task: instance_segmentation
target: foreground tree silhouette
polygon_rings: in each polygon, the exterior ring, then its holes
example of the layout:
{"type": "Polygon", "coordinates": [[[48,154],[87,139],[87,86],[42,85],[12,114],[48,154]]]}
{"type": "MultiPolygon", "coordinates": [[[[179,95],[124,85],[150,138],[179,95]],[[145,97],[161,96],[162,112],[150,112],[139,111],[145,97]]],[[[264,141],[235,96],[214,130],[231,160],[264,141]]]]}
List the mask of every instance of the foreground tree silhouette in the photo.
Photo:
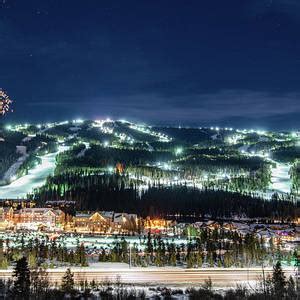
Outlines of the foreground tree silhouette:
{"type": "Polygon", "coordinates": [[[296,289],[296,285],[294,279],[291,277],[290,276],[287,282],[286,293],[287,298],[290,299],[297,299],[297,295],[298,293],[300,294],[296,289]]]}
{"type": "Polygon", "coordinates": [[[45,268],[39,267],[40,268],[33,269],[31,272],[31,298],[36,299],[47,299],[47,293],[49,292],[50,284],[48,278],[48,273],[47,273],[45,268]]]}
{"type": "Polygon", "coordinates": [[[65,274],[62,279],[62,283],[61,288],[64,293],[68,294],[72,294],[74,291],[74,275],[71,271],[70,268],[68,268],[65,273],[65,274]]]}
{"type": "Polygon", "coordinates": [[[287,284],[285,276],[281,266],[281,263],[278,261],[274,267],[272,279],[273,287],[273,292],[275,297],[279,299],[283,299],[286,289],[286,284],[287,284]]]}
{"type": "Polygon", "coordinates": [[[25,299],[23,300],[29,299],[30,293],[30,271],[28,265],[28,263],[26,257],[23,257],[17,261],[14,271],[13,276],[15,279],[13,285],[12,293],[15,300],[16,299],[25,299]]]}

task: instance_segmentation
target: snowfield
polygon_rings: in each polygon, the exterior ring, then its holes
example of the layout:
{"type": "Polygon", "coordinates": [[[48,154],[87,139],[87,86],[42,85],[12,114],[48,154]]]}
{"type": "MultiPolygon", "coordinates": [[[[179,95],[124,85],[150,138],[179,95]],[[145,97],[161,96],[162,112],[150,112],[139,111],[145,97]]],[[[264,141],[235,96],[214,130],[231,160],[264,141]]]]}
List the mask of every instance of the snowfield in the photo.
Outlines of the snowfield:
{"type": "MultiPolygon", "coordinates": [[[[49,175],[53,174],[55,167],[55,159],[57,154],[68,149],[68,147],[64,146],[60,146],[58,152],[53,153],[45,155],[41,157],[42,163],[34,168],[35,169],[30,170],[28,174],[24,176],[19,178],[8,185],[0,187],[0,199],[19,199],[23,198],[35,188],[39,187],[39,186],[43,185],[46,179],[49,175]]],[[[14,163],[9,170],[9,174],[6,176],[13,176],[16,167],[14,163]]]]}

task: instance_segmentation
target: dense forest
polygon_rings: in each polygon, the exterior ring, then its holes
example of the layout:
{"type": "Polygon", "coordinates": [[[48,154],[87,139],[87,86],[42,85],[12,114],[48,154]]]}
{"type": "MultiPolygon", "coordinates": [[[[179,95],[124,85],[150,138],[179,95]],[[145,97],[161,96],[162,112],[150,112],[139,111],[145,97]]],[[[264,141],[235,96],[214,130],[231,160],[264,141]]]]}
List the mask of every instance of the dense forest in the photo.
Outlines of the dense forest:
{"type": "Polygon", "coordinates": [[[50,242],[49,240],[39,240],[38,238],[25,240],[25,239],[22,235],[19,242],[18,237],[12,244],[7,239],[6,241],[0,240],[0,269],[6,269],[10,266],[14,265],[15,261],[16,261],[24,256],[28,259],[29,265],[32,269],[39,265],[48,268],[52,268],[56,266],[74,265],[75,266],[87,266],[88,263],[86,251],[84,245],[78,243],[74,250],[69,250],[64,246],[59,245],[54,241],[50,242]]]}
{"type": "Polygon", "coordinates": [[[1,130],[0,133],[0,178],[3,178],[2,177],[12,164],[17,161],[17,159],[22,155],[18,153],[16,151],[16,146],[20,144],[21,140],[26,136],[24,134],[17,132],[10,132],[5,130],[1,130]]]}
{"type": "Polygon", "coordinates": [[[126,238],[116,239],[109,249],[105,248],[100,248],[99,259],[100,262],[123,262],[128,263],[130,258],[132,266],[155,266],[159,267],[168,266],[179,266],[189,268],[216,267],[245,267],[265,265],[273,265],[277,260],[285,261],[286,264],[292,265],[296,259],[297,253],[279,251],[274,244],[272,238],[269,243],[262,239],[257,238],[254,234],[248,234],[244,237],[235,232],[213,229],[200,229],[197,238],[189,238],[188,243],[177,244],[171,241],[164,241],[160,236],[150,235],[140,238],[140,242],[131,245],[131,256],[129,259],[129,244],[126,240],[126,238]]]}
{"type": "Polygon", "coordinates": [[[242,192],[255,191],[265,191],[270,183],[271,175],[271,163],[268,162],[257,156],[253,157],[241,156],[233,149],[211,147],[209,148],[187,148],[178,155],[174,149],[166,151],[150,151],[143,149],[118,147],[118,148],[107,147],[100,145],[90,144],[89,148],[84,144],[78,144],[69,150],[58,155],[57,160],[56,174],[84,169],[97,169],[107,170],[108,167],[113,168],[118,164],[122,165],[123,172],[139,178],[146,176],[151,180],[171,180],[175,178],[195,181],[200,182],[202,186],[210,189],[222,189],[230,191],[242,192]]]}
{"type": "Polygon", "coordinates": [[[89,149],[87,149],[84,156],[80,157],[76,156],[79,152],[75,153],[70,151],[71,152],[62,153],[57,157],[58,169],[63,169],[75,167],[101,167],[114,166],[120,162],[127,166],[151,163],[155,163],[159,161],[166,161],[170,160],[174,158],[174,154],[164,151],[151,151],[135,149],[113,148],[108,148],[100,146],[101,145],[91,144],[89,149]]]}
{"type": "Polygon", "coordinates": [[[43,187],[36,189],[30,197],[35,200],[40,204],[42,204],[49,200],[71,200],[76,201],[77,210],[103,210],[126,211],[138,214],[144,216],[196,216],[198,217],[208,215],[214,218],[232,217],[236,215],[241,216],[264,218],[295,218],[296,210],[298,204],[288,200],[284,200],[274,196],[272,200],[265,200],[245,194],[206,189],[201,190],[183,185],[174,185],[167,187],[159,184],[147,185],[140,185],[140,182],[127,176],[122,176],[115,174],[104,174],[99,171],[95,174],[96,171],[85,170],[57,175],[53,177],[49,177],[46,183],[43,187]]]}
{"type": "Polygon", "coordinates": [[[295,160],[300,158],[300,147],[298,146],[289,146],[291,147],[287,147],[281,148],[272,152],[272,158],[279,161],[284,162],[294,162],[295,160]]]}

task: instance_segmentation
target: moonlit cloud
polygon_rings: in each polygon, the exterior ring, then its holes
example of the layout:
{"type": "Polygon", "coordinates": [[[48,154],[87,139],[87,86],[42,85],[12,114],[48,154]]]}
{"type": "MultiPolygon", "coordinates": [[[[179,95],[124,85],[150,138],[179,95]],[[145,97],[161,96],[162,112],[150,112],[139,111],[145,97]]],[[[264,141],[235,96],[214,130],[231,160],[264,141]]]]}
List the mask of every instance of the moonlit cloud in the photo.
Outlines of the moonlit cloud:
{"type": "MultiPolygon", "coordinates": [[[[220,121],[227,119],[239,117],[259,119],[296,113],[300,113],[300,94],[291,94],[274,95],[264,92],[259,92],[239,90],[226,90],[215,93],[211,93],[173,97],[170,98],[154,94],[140,94],[132,96],[101,97],[84,98],[85,106],[80,108],[84,114],[91,114],[92,109],[96,107],[100,114],[102,113],[121,117],[125,114],[129,117],[133,118],[138,116],[142,119],[145,118],[152,121],[157,121],[161,120],[163,115],[164,121],[171,123],[176,120],[184,122],[196,121],[203,122],[207,122],[211,120],[220,121]]],[[[29,102],[27,105],[31,107],[54,109],[68,109],[76,99],[70,99],[66,101],[53,101],[29,102]]]]}

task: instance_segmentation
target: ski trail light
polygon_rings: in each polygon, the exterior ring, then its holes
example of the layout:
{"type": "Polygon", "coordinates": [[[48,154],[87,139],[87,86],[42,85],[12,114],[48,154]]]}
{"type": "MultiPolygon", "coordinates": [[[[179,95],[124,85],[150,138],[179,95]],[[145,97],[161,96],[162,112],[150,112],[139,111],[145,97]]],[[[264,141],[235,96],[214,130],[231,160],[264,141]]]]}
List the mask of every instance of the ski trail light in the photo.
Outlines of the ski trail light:
{"type": "Polygon", "coordinates": [[[183,153],[183,149],[180,147],[179,147],[175,149],[175,155],[181,155],[183,153]]]}

